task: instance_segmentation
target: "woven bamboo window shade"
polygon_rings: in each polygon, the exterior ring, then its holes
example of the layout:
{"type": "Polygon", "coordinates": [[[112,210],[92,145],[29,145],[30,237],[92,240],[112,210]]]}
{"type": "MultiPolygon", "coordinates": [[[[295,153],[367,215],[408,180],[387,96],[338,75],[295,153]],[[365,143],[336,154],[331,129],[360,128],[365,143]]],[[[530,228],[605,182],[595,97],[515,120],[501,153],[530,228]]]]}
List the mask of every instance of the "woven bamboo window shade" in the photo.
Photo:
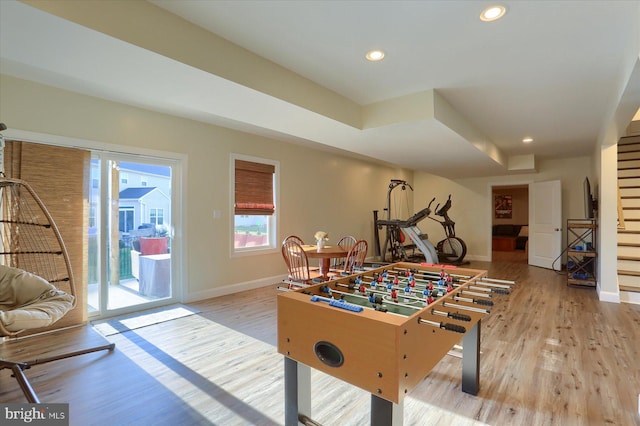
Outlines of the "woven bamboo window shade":
{"type": "Polygon", "coordinates": [[[87,276],[87,257],[88,207],[88,174],[90,170],[90,152],[85,150],[34,143],[15,141],[6,141],[5,154],[5,173],[7,177],[18,178],[27,181],[38,195],[55,221],[69,254],[76,285],[76,296],[78,300],[78,308],[71,311],[50,328],[56,329],[80,324],[87,320],[86,306],[87,276]]]}
{"type": "Polygon", "coordinates": [[[267,164],[253,162],[240,160],[235,160],[235,215],[271,215],[274,213],[273,186],[273,176],[275,172],[275,166],[267,164]]]}

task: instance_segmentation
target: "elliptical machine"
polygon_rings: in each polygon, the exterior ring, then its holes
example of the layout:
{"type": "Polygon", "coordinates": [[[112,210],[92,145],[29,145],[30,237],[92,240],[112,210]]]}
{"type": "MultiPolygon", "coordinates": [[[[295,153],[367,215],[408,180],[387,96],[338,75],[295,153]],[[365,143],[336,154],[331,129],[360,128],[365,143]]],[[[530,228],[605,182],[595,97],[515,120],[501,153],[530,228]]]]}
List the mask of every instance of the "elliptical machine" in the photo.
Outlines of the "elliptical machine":
{"type": "MultiPolygon", "coordinates": [[[[427,217],[441,224],[445,233],[445,238],[437,243],[436,247],[438,255],[443,262],[455,264],[462,264],[467,251],[467,247],[464,241],[455,235],[455,222],[448,216],[448,212],[451,207],[451,194],[449,194],[448,198],[444,205],[440,208],[440,204],[436,205],[435,214],[443,218],[443,220],[439,220],[430,216],[427,217]]],[[[433,202],[435,198],[429,203],[429,207],[433,202]]]]}
{"type": "Polygon", "coordinates": [[[431,216],[431,206],[435,200],[435,196],[430,202],[427,207],[416,213],[407,220],[391,219],[391,192],[397,187],[401,187],[402,190],[413,189],[405,180],[392,179],[387,196],[387,219],[378,219],[378,210],[373,211],[374,221],[375,255],[383,262],[387,262],[386,255],[390,254],[391,262],[399,260],[408,261],[414,261],[418,257],[424,257],[426,262],[435,264],[439,263],[462,264],[467,251],[467,247],[464,241],[455,235],[455,222],[449,217],[448,212],[452,205],[450,194],[444,205],[437,204],[435,214],[443,218],[439,220],[431,216]],[[427,217],[441,224],[445,233],[445,238],[434,247],[426,235],[418,228],[417,223],[427,217]],[[380,245],[380,239],[379,232],[384,227],[386,231],[385,239],[382,249],[380,245]],[[404,235],[407,234],[414,244],[405,245],[404,235]],[[415,253],[417,248],[421,254],[415,253]]]}

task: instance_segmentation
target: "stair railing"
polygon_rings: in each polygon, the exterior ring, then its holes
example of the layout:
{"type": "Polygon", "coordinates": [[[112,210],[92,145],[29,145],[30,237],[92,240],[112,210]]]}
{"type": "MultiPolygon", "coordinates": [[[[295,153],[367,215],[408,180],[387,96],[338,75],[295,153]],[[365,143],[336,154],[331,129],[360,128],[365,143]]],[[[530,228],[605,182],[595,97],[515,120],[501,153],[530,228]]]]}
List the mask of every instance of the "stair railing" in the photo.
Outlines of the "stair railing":
{"type": "Polygon", "coordinates": [[[618,230],[622,230],[626,229],[625,224],[624,216],[624,212],[622,204],[622,200],[621,195],[619,183],[618,182],[617,189],[617,200],[618,222],[618,230]]]}

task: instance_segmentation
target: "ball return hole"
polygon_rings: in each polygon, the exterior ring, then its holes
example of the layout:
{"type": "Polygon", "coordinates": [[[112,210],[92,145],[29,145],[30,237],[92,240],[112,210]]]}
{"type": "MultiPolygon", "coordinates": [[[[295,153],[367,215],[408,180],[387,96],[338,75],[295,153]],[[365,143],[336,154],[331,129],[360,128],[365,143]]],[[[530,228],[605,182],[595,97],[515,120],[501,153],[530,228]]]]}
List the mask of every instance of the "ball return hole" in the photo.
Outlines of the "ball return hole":
{"type": "Polygon", "coordinates": [[[337,346],[329,342],[323,341],[318,341],[314,346],[314,351],[319,360],[325,364],[331,367],[339,367],[343,364],[344,360],[344,356],[337,346]]]}

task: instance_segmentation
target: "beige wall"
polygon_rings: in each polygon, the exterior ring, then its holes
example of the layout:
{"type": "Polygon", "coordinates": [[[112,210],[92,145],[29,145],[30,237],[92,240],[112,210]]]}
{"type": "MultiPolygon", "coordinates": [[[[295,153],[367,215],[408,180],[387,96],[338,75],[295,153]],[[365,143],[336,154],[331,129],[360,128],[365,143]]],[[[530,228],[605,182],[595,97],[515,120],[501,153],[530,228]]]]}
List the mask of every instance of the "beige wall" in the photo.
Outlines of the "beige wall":
{"type": "Polygon", "coordinates": [[[280,226],[278,240],[293,232],[310,242],[316,230],[330,232],[333,243],[344,233],[369,240],[373,252],[373,228],[372,211],[384,209],[389,181],[392,177],[412,181],[412,172],[388,167],[253,135],[110,102],[2,75],[0,79],[0,108],[2,119],[11,129],[73,138],[82,145],[82,140],[111,144],[123,152],[150,149],[177,153],[188,158],[185,176],[187,200],[184,238],[187,243],[183,250],[188,281],[185,285],[185,300],[208,295],[212,289],[279,276],[286,271],[280,252],[248,257],[230,257],[230,200],[229,155],[235,152],[280,161],[280,226]],[[221,219],[213,219],[214,209],[221,212],[221,219]]]}
{"type": "MultiPolygon", "coordinates": [[[[582,157],[539,161],[538,173],[532,174],[451,180],[424,173],[397,169],[201,123],[135,108],[1,75],[0,83],[2,119],[10,128],[118,145],[124,150],[149,149],[180,153],[187,157],[188,167],[185,173],[187,201],[185,240],[188,244],[183,250],[188,281],[185,285],[185,299],[203,296],[211,289],[278,276],[286,271],[279,253],[237,258],[230,258],[229,155],[235,153],[279,160],[281,173],[280,224],[279,239],[293,232],[310,241],[316,229],[330,232],[333,241],[348,233],[370,241],[370,256],[373,252],[372,211],[384,209],[389,180],[396,177],[412,182],[415,190],[410,205],[412,212],[421,209],[434,197],[441,203],[452,193],[451,219],[455,220],[457,235],[467,242],[469,259],[489,260],[492,217],[492,186],[527,184],[531,182],[558,179],[562,180],[563,218],[583,218],[582,182],[592,169],[591,157],[582,157]],[[213,219],[213,210],[222,212],[221,219],[213,219]]],[[[444,234],[441,226],[428,218],[418,224],[435,244],[444,234]]]]}
{"type": "MultiPolygon", "coordinates": [[[[456,223],[456,235],[464,240],[467,245],[469,259],[490,260],[491,252],[491,231],[493,212],[492,186],[516,185],[553,180],[561,180],[562,194],[563,224],[569,218],[584,218],[583,191],[582,187],[585,176],[589,176],[592,169],[591,156],[544,160],[538,162],[538,173],[451,180],[421,172],[416,172],[414,178],[414,205],[417,210],[428,203],[435,196],[438,202],[443,202],[450,193],[452,197],[452,207],[448,214],[456,223]]],[[[434,244],[445,236],[440,224],[427,219],[419,223],[419,227],[428,235],[434,244]]],[[[567,236],[563,235],[563,246],[567,236]]]]}

